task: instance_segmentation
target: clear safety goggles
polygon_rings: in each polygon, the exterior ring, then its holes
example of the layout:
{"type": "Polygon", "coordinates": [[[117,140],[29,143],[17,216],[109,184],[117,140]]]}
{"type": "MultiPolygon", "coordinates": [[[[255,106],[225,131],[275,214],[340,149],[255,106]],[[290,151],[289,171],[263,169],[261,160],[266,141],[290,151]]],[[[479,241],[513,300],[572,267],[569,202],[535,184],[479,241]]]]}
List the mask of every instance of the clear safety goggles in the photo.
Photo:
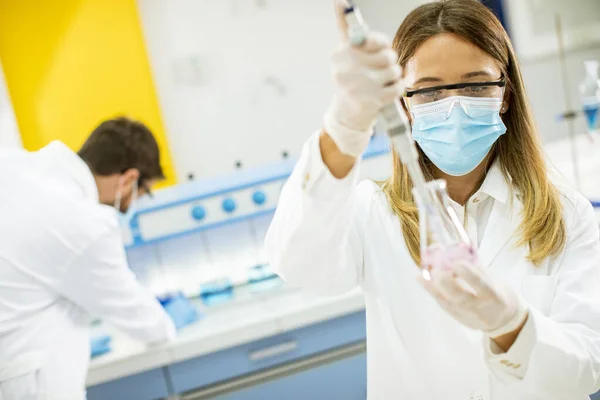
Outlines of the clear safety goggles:
{"type": "Polygon", "coordinates": [[[467,116],[472,118],[476,118],[491,114],[498,114],[502,106],[503,100],[502,96],[498,97],[484,97],[478,98],[463,96],[453,96],[430,103],[417,105],[411,109],[411,114],[414,120],[425,120],[431,122],[440,122],[448,119],[456,107],[460,107],[467,116]]]}
{"type": "Polygon", "coordinates": [[[414,108],[418,106],[434,103],[454,96],[458,96],[464,98],[477,98],[498,99],[502,100],[504,95],[504,91],[506,83],[503,75],[499,80],[487,82],[469,82],[437,86],[415,90],[407,91],[403,94],[403,99],[410,113],[412,113],[414,108]]]}

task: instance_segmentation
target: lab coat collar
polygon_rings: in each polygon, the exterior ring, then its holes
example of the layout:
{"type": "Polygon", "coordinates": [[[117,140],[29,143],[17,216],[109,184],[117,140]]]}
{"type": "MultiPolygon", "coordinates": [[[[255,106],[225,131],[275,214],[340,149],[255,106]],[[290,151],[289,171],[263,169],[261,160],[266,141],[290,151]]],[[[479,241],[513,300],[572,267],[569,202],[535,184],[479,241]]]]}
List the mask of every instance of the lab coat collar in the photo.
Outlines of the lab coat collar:
{"type": "Polygon", "coordinates": [[[502,172],[499,161],[495,160],[487,172],[484,180],[478,192],[492,197],[496,201],[506,205],[511,193],[511,178],[507,180],[502,172]]]}
{"type": "Polygon", "coordinates": [[[510,242],[514,240],[522,219],[521,215],[522,207],[518,190],[512,188],[512,179],[504,177],[498,160],[497,159],[489,170],[485,180],[480,190],[484,192],[495,199],[489,218],[483,238],[478,250],[479,258],[481,265],[488,267],[492,265],[494,260],[503,248],[510,242]]]}
{"type": "Polygon", "coordinates": [[[63,143],[57,140],[51,142],[46,146],[38,151],[40,153],[46,155],[52,160],[54,166],[75,182],[81,189],[85,199],[95,202],[99,202],[99,192],[93,175],[88,165],[80,158],[78,154],[73,151],[63,143]]]}

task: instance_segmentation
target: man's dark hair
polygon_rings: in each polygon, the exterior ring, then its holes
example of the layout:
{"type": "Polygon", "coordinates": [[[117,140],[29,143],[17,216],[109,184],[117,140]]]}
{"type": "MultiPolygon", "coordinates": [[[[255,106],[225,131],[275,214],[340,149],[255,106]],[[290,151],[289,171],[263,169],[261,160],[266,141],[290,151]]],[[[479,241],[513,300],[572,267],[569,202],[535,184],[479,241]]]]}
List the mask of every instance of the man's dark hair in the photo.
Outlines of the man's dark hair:
{"type": "Polygon", "coordinates": [[[141,122],[124,117],[117,117],[103,122],[92,132],[77,154],[86,162],[95,175],[106,176],[121,173],[134,167],[140,171],[140,181],[155,179],[165,179],[160,163],[159,150],[156,140],[148,127],[141,122]]]}

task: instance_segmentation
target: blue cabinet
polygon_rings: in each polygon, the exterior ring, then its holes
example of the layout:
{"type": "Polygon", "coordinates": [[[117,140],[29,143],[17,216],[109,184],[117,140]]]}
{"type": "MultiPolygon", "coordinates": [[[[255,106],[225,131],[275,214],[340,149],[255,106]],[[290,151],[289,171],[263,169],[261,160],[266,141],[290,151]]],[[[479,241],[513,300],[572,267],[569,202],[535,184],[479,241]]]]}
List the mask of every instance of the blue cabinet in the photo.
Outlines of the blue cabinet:
{"type": "Polygon", "coordinates": [[[157,369],[126,377],[87,388],[87,400],[154,400],[168,397],[169,393],[162,369],[157,369]]]}
{"type": "Polygon", "coordinates": [[[356,400],[366,400],[366,354],[363,353],[344,359],[271,381],[231,393],[216,397],[215,400],[254,400],[275,399],[298,400],[328,400],[333,399],[356,400]]]}
{"type": "Polygon", "coordinates": [[[247,374],[259,371],[346,345],[366,340],[365,315],[363,311],[337,318],[254,342],[246,344],[168,366],[174,391],[180,393],[193,390],[247,374]]]}
{"type": "Polygon", "coordinates": [[[200,391],[210,386],[217,386],[226,381],[231,382],[238,378],[280,369],[317,358],[325,359],[300,368],[292,368],[287,372],[256,380],[255,385],[241,389],[234,387],[229,389],[234,391],[217,398],[224,400],[250,399],[277,399],[281,398],[300,399],[364,399],[366,387],[366,358],[364,352],[364,342],[366,338],[365,313],[361,311],[294,330],[153,370],[87,388],[88,400],[151,400],[165,398],[169,395],[200,391]],[[356,347],[361,349],[348,352],[344,349],[356,347]],[[342,355],[329,357],[333,353],[342,355]]]}

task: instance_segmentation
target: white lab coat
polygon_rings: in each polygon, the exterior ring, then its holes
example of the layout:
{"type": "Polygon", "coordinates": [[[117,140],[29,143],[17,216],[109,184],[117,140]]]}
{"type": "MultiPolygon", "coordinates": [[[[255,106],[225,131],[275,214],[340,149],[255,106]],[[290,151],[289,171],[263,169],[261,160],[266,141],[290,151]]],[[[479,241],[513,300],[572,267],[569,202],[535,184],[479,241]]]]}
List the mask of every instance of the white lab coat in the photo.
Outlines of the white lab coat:
{"type": "Polygon", "coordinates": [[[504,280],[523,296],[530,306],[530,318],[508,353],[495,354],[489,340],[480,332],[467,329],[445,313],[417,281],[418,270],[407,249],[398,218],[392,213],[385,194],[373,181],[357,182],[359,164],[342,180],[335,179],[322,162],[317,134],[307,142],[295,170],[283,189],[275,216],[265,242],[270,261],[278,273],[288,282],[322,294],[336,295],[360,286],[365,295],[367,330],[368,397],[372,400],[405,399],[492,400],[583,400],[600,388],[600,246],[598,226],[590,203],[573,190],[560,186],[563,201],[568,240],[564,253],[545,261],[538,268],[527,260],[528,246],[514,247],[522,205],[496,165],[487,175],[485,185],[492,204],[478,251],[482,265],[497,279],[504,280]]]}
{"type": "Polygon", "coordinates": [[[80,400],[85,398],[85,381],[90,355],[90,314],[103,319],[142,341],[155,342],[171,339],[175,334],[173,323],[153,296],[140,285],[128,268],[117,217],[114,208],[99,204],[96,184],[89,168],[77,155],[60,142],[54,142],[37,152],[0,152],[0,400],[80,400]]]}

